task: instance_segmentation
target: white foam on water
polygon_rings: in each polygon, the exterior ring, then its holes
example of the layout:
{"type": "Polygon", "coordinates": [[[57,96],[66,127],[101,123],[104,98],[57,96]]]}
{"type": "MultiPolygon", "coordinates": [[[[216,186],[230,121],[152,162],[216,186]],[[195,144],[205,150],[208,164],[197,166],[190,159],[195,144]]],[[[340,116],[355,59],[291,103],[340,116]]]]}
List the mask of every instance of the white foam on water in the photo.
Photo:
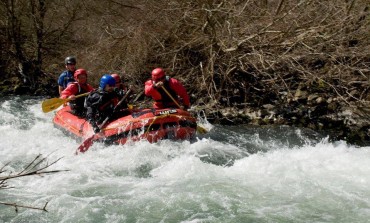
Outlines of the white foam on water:
{"type": "Polygon", "coordinates": [[[278,222],[365,222],[370,216],[370,147],[357,147],[349,145],[345,141],[329,142],[325,139],[318,143],[307,143],[302,146],[285,145],[279,142],[261,140],[258,135],[247,137],[237,133],[238,143],[234,144],[213,139],[209,137],[198,139],[194,144],[187,141],[177,142],[166,140],[153,144],[143,141],[121,145],[106,146],[97,142],[85,154],[73,155],[80,143],[64,135],[52,126],[53,113],[41,113],[39,101],[29,102],[26,111],[28,119],[18,120],[20,114],[10,109],[12,101],[7,101],[1,104],[0,133],[0,167],[10,162],[6,170],[16,172],[21,170],[39,154],[46,158],[49,163],[61,158],[58,162],[51,166],[47,170],[69,170],[53,174],[12,179],[8,183],[16,188],[0,191],[0,201],[10,201],[33,206],[41,207],[48,201],[48,213],[21,208],[18,214],[10,207],[0,206],[0,215],[5,222],[189,222],[243,222],[247,221],[278,222]],[[244,146],[246,142],[263,148],[260,152],[250,153],[244,146]]]}

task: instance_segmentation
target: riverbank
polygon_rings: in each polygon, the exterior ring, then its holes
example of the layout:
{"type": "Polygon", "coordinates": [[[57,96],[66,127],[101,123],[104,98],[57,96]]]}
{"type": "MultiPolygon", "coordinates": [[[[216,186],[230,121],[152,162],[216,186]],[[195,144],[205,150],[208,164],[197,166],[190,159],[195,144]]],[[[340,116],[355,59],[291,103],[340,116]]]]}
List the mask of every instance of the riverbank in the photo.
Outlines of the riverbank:
{"type": "Polygon", "coordinates": [[[330,140],[344,140],[351,144],[363,146],[370,145],[370,104],[367,102],[346,104],[332,99],[326,100],[321,97],[311,96],[303,100],[299,100],[284,104],[265,104],[260,107],[239,106],[214,109],[203,106],[197,106],[193,107],[194,114],[201,111],[202,115],[205,115],[210,122],[225,125],[238,125],[245,124],[255,126],[284,125],[304,128],[308,128],[329,136],[330,140]]]}
{"type": "MultiPolygon", "coordinates": [[[[68,9],[49,4],[49,10],[59,9],[53,13],[38,12],[46,18],[34,20],[28,16],[35,13],[35,7],[26,8],[20,3],[10,10],[15,15],[8,13],[3,27],[9,35],[2,35],[3,49],[0,61],[3,78],[0,82],[0,94],[58,96],[56,80],[64,68],[64,57],[74,55],[77,59],[77,67],[88,70],[89,82],[96,86],[102,75],[108,73],[122,74],[124,82],[138,92],[142,91],[145,82],[154,68],[162,67],[168,75],[181,81],[191,97],[192,105],[205,111],[212,122],[224,124],[289,125],[310,128],[320,131],[330,131],[333,139],[343,139],[349,142],[363,143],[369,141],[370,65],[370,14],[368,1],[339,1],[329,4],[307,1],[281,1],[277,2],[251,1],[242,4],[238,1],[224,2],[197,1],[192,2],[172,0],[164,2],[136,2],[141,7],[130,7],[93,1],[89,4],[71,4],[68,9]],[[84,16],[65,21],[50,15],[58,15],[62,18],[70,18],[70,13],[75,11],[84,16]],[[163,9],[159,16],[157,8],[163,9]],[[36,22],[31,27],[29,21],[36,22]]],[[[38,10],[47,10],[43,6],[38,10]]]]}
{"type": "MultiPolygon", "coordinates": [[[[192,105],[191,112],[195,115],[201,111],[207,118],[210,123],[225,125],[249,125],[256,126],[285,125],[311,129],[321,133],[329,135],[331,140],[344,140],[351,144],[362,145],[370,145],[370,101],[360,101],[347,98],[330,96],[324,92],[310,92],[299,90],[294,92],[290,92],[291,98],[287,92],[282,94],[281,100],[270,100],[269,94],[264,95],[251,93],[248,97],[253,101],[262,97],[266,104],[246,103],[234,104],[233,106],[217,103],[202,105],[195,98],[201,98],[192,96],[193,100],[198,102],[192,105]]],[[[13,79],[0,82],[0,95],[29,95],[34,96],[57,97],[57,88],[54,78],[43,78],[43,82],[34,88],[18,81],[18,79],[13,79]]],[[[141,97],[137,103],[143,103],[145,98],[141,97]]],[[[146,103],[148,107],[151,103],[146,103]]],[[[230,101],[230,98],[225,99],[230,101]]]]}

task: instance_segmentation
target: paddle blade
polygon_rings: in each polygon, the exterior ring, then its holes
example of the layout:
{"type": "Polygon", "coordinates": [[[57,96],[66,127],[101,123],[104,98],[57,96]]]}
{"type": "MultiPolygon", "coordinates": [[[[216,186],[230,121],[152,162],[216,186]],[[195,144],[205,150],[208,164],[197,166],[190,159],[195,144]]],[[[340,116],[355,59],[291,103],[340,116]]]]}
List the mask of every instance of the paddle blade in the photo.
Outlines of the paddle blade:
{"type": "Polygon", "coordinates": [[[197,132],[201,134],[205,134],[208,133],[208,130],[198,124],[197,127],[197,132]]]}
{"type": "Polygon", "coordinates": [[[52,99],[48,99],[42,102],[42,111],[45,113],[52,111],[56,109],[66,102],[66,99],[54,98],[50,98],[52,99]]]}
{"type": "Polygon", "coordinates": [[[93,135],[89,137],[83,141],[81,145],[77,148],[76,153],[77,156],[78,152],[84,153],[85,152],[92,146],[95,136],[96,135],[93,135]]]}

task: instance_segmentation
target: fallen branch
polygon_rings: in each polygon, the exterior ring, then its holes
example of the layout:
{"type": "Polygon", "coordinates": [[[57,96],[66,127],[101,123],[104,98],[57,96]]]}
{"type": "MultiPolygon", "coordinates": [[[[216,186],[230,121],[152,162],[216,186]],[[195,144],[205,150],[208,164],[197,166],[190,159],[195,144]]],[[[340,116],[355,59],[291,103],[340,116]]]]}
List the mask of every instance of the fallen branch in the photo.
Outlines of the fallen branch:
{"type": "Polygon", "coordinates": [[[48,212],[46,209],[46,207],[48,203],[47,201],[44,206],[45,207],[41,207],[43,208],[29,206],[16,204],[17,203],[12,203],[0,202],[0,204],[2,204],[8,206],[12,206],[14,207],[16,212],[18,212],[18,209],[19,207],[24,208],[39,210],[43,211],[48,212]]]}
{"type": "MultiPolygon", "coordinates": [[[[41,153],[34,158],[34,160],[29,163],[23,170],[18,173],[12,174],[6,175],[8,176],[0,176],[0,189],[8,189],[10,188],[7,183],[7,180],[26,176],[37,175],[55,173],[65,171],[70,171],[68,170],[54,170],[50,171],[44,170],[59,161],[61,158],[58,159],[50,163],[47,162],[46,161],[46,156],[45,158],[41,158],[41,153]],[[46,162],[46,164],[44,166],[38,167],[42,162],[46,162]]],[[[38,210],[45,211],[47,212],[46,207],[48,203],[47,201],[44,206],[40,208],[41,207],[36,207],[7,202],[1,202],[0,200],[0,204],[8,206],[12,206],[14,207],[16,212],[18,212],[18,208],[25,208],[38,210]]],[[[0,168],[0,174],[4,174],[6,171],[3,169],[10,164],[8,162],[7,164],[0,168]]]]}

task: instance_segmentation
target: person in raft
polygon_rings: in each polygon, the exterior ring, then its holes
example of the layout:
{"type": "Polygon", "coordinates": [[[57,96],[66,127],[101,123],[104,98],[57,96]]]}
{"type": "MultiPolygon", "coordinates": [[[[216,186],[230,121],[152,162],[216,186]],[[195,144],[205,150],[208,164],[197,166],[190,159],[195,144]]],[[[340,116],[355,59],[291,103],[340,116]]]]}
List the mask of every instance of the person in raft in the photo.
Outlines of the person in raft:
{"type": "Polygon", "coordinates": [[[70,99],[69,104],[71,107],[71,112],[76,115],[80,117],[85,117],[85,110],[84,105],[85,97],[80,97],[76,99],[76,95],[78,95],[89,92],[93,91],[94,89],[91,85],[87,83],[87,73],[85,69],[77,69],[74,73],[74,78],[75,82],[71,82],[61,93],[61,97],[60,98],[64,99],[68,98],[70,99]]]}
{"type": "Polygon", "coordinates": [[[115,73],[110,75],[115,79],[116,85],[115,84],[116,88],[116,89],[126,91],[128,90],[126,86],[124,84],[121,77],[117,74],[115,73]]]}
{"type": "Polygon", "coordinates": [[[76,58],[72,56],[69,56],[65,58],[65,66],[66,70],[61,73],[58,79],[58,91],[61,96],[61,92],[66,88],[67,88],[68,84],[75,81],[74,78],[74,73],[76,70],[76,58]]]}
{"type": "Polygon", "coordinates": [[[94,132],[97,133],[101,131],[98,125],[104,121],[107,117],[111,120],[124,116],[124,111],[127,111],[127,103],[124,101],[120,106],[121,110],[115,108],[119,101],[123,96],[121,96],[114,91],[116,83],[114,78],[108,74],[104,74],[100,80],[99,88],[91,92],[85,101],[85,107],[87,111],[86,113],[86,117],[89,122],[93,128],[94,132]]]}
{"type": "Polygon", "coordinates": [[[129,103],[129,101],[133,99],[134,95],[135,95],[133,89],[132,90],[131,86],[128,88],[123,81],[123,80],[122,76],[119,76],[119,75],[115,73],[110,75],[115,79],[116,82],[116,86],[114,90],[116,91],[116,93],[122,97],[125,95],[129,88],[131,89],[130,94],[126,100],[127,103],[129,103]]]}
{"type": "Polygon", "coordinates": [[[164,70],[161,68],[155,68],[151,73],[152,79],[145,82],[145,95],[153,98],[154,102],[153,107],[156,108],[178,108],[178,103],[182,109],[187,110],[190,106],[190,101],[189,97],[185,88],[177,79],[166,76],[164,70]],[[176,100],[177,104],[172,100],[176,100]]]}

